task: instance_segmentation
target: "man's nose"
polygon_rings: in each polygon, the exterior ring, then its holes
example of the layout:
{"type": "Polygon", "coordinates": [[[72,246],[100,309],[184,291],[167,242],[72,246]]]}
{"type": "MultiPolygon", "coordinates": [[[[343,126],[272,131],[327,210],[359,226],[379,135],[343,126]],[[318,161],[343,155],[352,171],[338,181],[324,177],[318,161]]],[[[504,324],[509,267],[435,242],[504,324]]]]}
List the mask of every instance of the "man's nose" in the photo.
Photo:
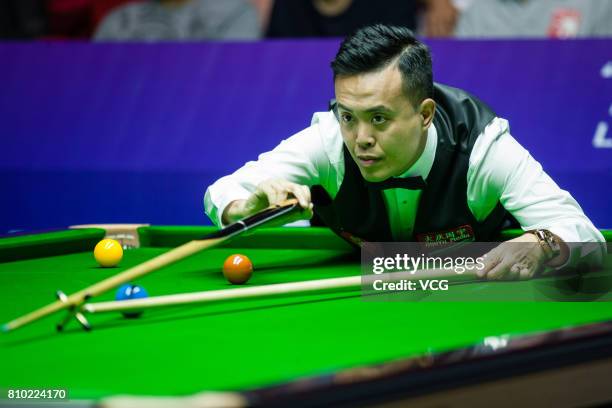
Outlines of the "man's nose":
{"type": "Polygon", "coordinates": [[[368,126],[360,125],[356,130],[356,143],[360,148],[365,149],[374,146],[376,141],[372,134],[371,130],[368,126]]]}

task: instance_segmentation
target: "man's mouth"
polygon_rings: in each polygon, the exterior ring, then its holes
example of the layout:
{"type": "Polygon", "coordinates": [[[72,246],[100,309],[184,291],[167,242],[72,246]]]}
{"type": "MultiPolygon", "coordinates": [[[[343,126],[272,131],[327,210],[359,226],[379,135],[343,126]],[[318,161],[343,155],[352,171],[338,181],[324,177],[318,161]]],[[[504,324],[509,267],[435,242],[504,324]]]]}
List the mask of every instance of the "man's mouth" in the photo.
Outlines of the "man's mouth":
{"type": "Polygon", "coordinates": [[[381,159],[380,157],[369,155],[357,155],[357,158],[361,166],[365,167],[369,167],[374,165],[380,161],[381,159]]]}

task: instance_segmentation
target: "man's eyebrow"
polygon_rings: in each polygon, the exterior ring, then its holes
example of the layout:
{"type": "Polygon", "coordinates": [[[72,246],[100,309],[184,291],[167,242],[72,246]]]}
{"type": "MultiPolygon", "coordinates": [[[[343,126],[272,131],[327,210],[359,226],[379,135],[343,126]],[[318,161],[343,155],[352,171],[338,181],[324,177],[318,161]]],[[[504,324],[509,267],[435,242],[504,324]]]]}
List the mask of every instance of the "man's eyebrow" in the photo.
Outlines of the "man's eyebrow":
{"type": "MultiPolygon", "coordinates": [[[[364,110],[364,112],[368,113],[375,112],[391,112],[393,111],[389,108],[383,105],[377,105],[377,106],[364,110]]],[[[351,112],[354,110],[350,108],[345,106],[340,103],[337,103],[337,107],[347,111],[351,112]]]]}

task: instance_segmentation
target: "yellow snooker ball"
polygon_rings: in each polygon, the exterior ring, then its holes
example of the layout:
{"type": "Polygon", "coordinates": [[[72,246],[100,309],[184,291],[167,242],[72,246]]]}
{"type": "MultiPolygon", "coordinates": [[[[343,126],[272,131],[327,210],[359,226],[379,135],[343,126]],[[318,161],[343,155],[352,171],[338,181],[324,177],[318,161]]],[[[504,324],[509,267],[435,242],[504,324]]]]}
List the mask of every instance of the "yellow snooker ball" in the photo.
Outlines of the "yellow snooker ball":
{"type": "Polygon", "coordinates": [[[96,246],[94,250],[94,257],[100,266],[105,267],[113,267],[119,264],[123,256],[123,250],[121,244],[117,241],[113,239],[102,239],[96,246]]]}

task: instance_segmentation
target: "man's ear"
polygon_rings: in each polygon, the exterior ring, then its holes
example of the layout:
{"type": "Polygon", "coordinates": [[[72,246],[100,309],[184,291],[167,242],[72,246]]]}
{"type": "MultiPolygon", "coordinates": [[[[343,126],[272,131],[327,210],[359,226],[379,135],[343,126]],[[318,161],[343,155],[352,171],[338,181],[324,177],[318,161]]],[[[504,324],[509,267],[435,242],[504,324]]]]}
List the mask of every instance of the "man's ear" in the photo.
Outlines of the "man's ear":
{"type": "Polygon", "coordinates": [[[419,107],[419,114],[421,115],[423,122],[422,126],[424,130],[428,129],[432,122],[434,117],[436,105],[434,99],[427,98],[422,101],[419,107]]]}

